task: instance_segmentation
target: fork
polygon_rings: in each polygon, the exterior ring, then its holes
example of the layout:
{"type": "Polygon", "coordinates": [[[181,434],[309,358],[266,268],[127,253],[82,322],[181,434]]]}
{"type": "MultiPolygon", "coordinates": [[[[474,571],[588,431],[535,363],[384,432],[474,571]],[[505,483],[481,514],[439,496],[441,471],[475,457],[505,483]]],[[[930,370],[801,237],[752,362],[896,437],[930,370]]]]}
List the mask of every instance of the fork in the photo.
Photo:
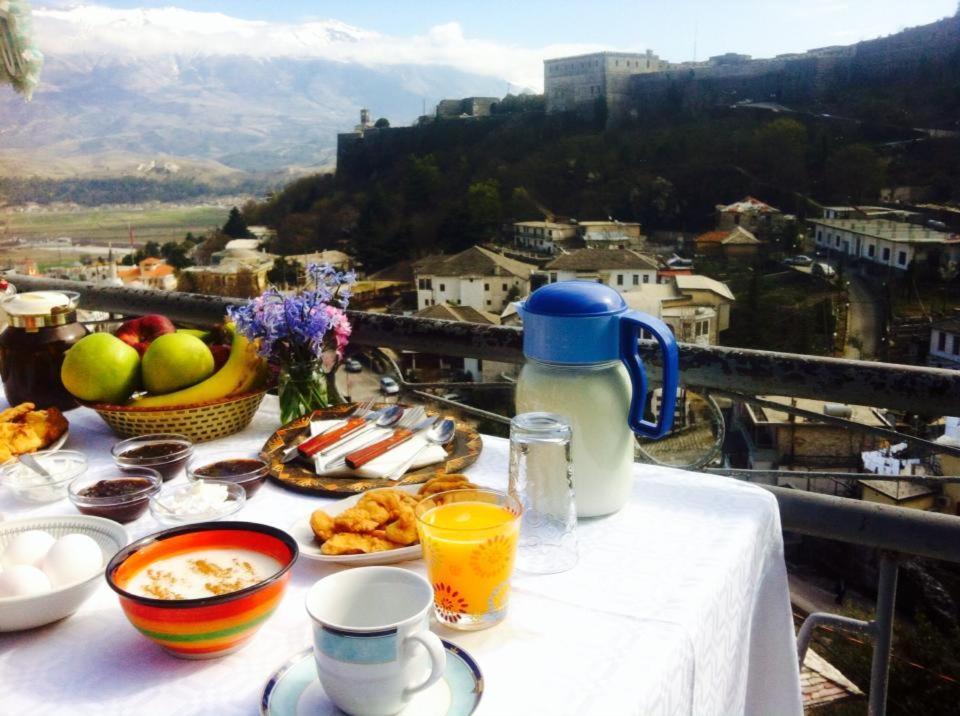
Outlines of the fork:
{"type": "Polygon", "coordinates": [[[351,444],[329,456],[328,461],[323,465],[324,470],[338,468],[347,465],[346,457],[347,455],[366,448],[396,435],[402,431],[407,432],[424,419],[426,412],[423,406],[417,406],[406,411],[396,427],[386,438],[381,433],[360,444],[351,444]]]}
{"type": "Polygon", "coordinates": [[[330,427],[315,436],[311,435],[310,427],[316,422],[322,422],[312,418],[303,438],[285,449],[281,458],[282,463],[288,463],[295,458],[304,444],[321,436],[326,436],[335,431],[339,431],[348,426],[352,425],[354,429],[365,422],[374,411],[372,409],[377,400],[376,396],[360,403],[343,425],[330,427]]]}

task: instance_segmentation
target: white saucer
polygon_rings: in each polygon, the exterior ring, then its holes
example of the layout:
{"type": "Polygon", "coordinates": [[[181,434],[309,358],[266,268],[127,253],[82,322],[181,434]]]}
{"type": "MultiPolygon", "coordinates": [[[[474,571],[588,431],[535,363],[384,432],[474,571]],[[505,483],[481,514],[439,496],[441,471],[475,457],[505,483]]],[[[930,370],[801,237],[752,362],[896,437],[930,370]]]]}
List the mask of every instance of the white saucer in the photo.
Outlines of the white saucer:
{"type": "MultiPolygon", "coordinates": [[[[272,675],[263,692],[260,709],[262,716],[342,716],[342,712],[333,705],[326,696],[318,679],[312,649],[307,649],[295,656],[272,675]]],[[[473,658],[463,650],[449,642],[442,640],[447,653],[446,669],[443,678],[428,689],[416,695],[397,716],[470,716],[476,709],[483,692],[483,677],[473,658]]]]}

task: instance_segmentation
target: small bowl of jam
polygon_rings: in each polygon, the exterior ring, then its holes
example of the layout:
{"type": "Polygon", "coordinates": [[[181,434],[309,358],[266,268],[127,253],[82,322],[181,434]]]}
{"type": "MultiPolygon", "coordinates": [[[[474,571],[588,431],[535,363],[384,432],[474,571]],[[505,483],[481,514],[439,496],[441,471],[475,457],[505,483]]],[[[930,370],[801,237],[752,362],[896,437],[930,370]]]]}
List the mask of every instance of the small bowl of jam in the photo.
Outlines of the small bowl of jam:
{"type": "Polygon", "coordinates": [[[137,519],[146,512],[151,497],[159,492],[163,481],[158,471],[148,468],[127,468],[105,467],[90,471],[71,483],[68,490],[68,496],[78,510],[84,514],[106,518],[121,523],[126,523],[137,519]]]}
{"type": "Polygon", "coordinates": [[[210,480],[233,483],[243,487],[247,498],[252,497],[260,488],[266,480],[269,473],[269,466],[265,461],[254,457],[237,457],[235,453],[220,453],[193,457],[187,465],[187,474],[190,481],[203,480],[210,480]]]}
{"type": "Polygon", "coordinates": [[[189,458],[193,455],[193,444],[190,439],[182,435],[166,433],[157,433],[127,439],[116,443],[111,450],[115,462],[122,470],[129,467],[148,468],[158,471],[164,481],[168,481],[180,475],[189,458]]]}

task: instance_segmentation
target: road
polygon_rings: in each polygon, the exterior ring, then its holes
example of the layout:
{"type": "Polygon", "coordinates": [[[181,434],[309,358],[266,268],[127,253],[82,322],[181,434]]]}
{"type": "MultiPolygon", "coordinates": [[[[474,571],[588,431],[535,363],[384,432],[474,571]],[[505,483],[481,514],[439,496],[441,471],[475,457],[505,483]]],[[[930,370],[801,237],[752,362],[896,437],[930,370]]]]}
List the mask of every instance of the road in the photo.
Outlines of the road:
{"type": "Polygon", "coordinates": [[[864,279],[851,271],[846,273],[846,280],[850,281],[848,290],[850,303],[848,315],[848,327],[847,340],[844,352],[844,358],[862,359],[867,360],[876,356],[878,345],[878,338],[881,334],[881,313],[875,297],[864,279]]]}

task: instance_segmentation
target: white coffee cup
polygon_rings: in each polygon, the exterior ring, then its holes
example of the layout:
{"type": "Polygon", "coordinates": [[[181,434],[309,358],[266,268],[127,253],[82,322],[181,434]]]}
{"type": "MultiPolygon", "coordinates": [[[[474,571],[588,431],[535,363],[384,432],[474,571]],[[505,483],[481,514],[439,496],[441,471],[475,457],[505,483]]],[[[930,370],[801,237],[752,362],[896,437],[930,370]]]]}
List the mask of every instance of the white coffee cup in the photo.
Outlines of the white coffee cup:
{"type": "Polygon", "coordinates": [[[306,608],[313,622],[314,652],[319,679],[326,694],[335,705],[352,716],[390,716],[402,710],[413,695],[428,688],[444,675],[446,660],[445,651],[439,638],[429,630],[429,615],[433,602],[433,589],[426,579],[408,570],[392,567],[373,566],[350,569],[333,574],[315,583],[306,597],[306,608]]]}

